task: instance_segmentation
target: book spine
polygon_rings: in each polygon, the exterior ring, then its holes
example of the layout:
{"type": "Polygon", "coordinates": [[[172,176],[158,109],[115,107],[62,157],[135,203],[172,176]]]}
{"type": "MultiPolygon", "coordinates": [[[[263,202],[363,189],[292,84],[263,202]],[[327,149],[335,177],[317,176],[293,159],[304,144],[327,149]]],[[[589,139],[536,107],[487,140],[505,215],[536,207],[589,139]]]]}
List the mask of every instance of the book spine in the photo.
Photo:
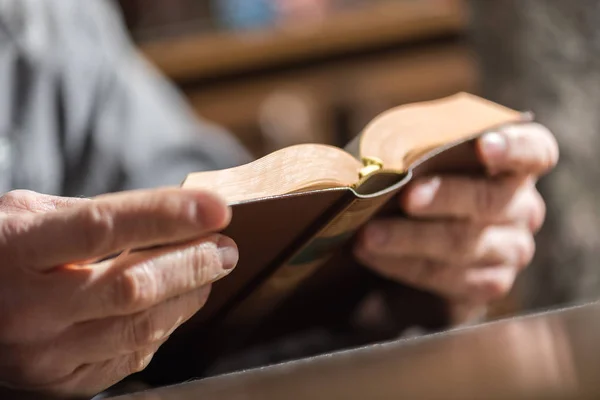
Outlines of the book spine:
{"type": "Polygon", "coordinates": [[[331,221],[319,230],[286,261],[277,268],[272,274],[229,314],[224,323],[229,326],[247,326],[258,323],[263,318],[271,313],[280,303],[286,299],[335,255],[355,234],[357,230],[375,215],[398,191],[393,191],[381,196],[370,198],[358,198],[353,195],[350,201],[331,221]]]}

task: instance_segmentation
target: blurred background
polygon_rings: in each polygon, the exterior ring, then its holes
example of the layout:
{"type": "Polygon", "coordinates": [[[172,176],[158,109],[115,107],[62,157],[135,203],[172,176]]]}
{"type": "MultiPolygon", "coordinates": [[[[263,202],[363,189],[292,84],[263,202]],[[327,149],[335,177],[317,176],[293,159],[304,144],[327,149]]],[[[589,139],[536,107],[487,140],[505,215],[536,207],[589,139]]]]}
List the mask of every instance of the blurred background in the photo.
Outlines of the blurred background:
{"type": "Polygon", "coordinates": [[[185,91],[194,107],[202,116],[229,128],[258,157],[276,148],[307,141],[343,145],[360,130],[369,119],[392,105],[443,96],[459,90],[474,90],[476,83],[476,69],[460,36],[465,24],[464,3],[456,0],[169,0],[120,0],[129,28],[144,54],[185,91]]]}
{"type": "Polygon", "coordinates": [[[600,39],[600,29],[594,28],[600,20],[600,8],[597,0],[539,0],[533,1],[433,0],[119,0],[129,29],[141,52],[185,93],[198,114],[229,129],[258,157],[281,147],[304,142],[318,142],[344,146],[370,119],[391,106],[441,97],[460,91],[476,93],[515,108],[531,111],[558,136],[562,160],[554,173],[540,181],[540,188],[548,203],[548,222],[539,236],[537,258],[508,299],[494,306],[493,317],[595,299],[600,290],[600,276],[597,265],[600,254],[600,220],[595,201],[600,168],[597,155],[600,99],[600,39]]]}

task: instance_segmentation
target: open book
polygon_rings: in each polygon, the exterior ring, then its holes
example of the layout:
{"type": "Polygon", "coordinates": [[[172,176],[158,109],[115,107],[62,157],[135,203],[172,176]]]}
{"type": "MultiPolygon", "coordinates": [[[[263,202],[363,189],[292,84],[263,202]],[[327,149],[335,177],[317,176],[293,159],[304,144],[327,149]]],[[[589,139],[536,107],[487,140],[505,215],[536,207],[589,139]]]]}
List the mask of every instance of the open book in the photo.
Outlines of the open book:
{"type": "MultiPolygon", "coordinates": [[[[392,212],[399,192],[414,177],[428,173],[473,172],[479,168],[473,139],[485,132],[502,126],[531,120],[531,114],[518,112],[469,94],[460,93],[447,98],[402,106],[388,111],[377,117],[344,149],[318,144],[303,144],[282,149],[246,165],[226,170],[191,173],[183,183],[183,188],[206,189],[219,193],[232,205],[232,223],[224,233],[234,239],[239,247],[240,259],[238,266],[230,275],[215,284],[207,304],[194,318],[191,326],[202,326],[203,333],[218,326],[219,339],[233,340],[258,324],[319,271],[326,270],[331,290],[338,291],[340,281],[347,284],[344,265],[334,255],[340,252],[361,226],[388,207],[392,212]]],[[[221,346],[213,341],[211,346],[221,346]]]]}

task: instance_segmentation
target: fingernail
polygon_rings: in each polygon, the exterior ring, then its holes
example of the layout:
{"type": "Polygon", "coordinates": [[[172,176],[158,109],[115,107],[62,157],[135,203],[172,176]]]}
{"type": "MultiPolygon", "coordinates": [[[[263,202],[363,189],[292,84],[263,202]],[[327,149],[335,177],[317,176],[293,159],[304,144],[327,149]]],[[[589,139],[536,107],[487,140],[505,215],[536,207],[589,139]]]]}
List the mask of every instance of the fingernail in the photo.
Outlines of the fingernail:
{"type": "Polygon", "coordinates": [[[375,223],[368,226],[365,231],[365,236],[368,248],[373,249],[379,249],[385,246],[388,241],[389,237],[389,232],[387,228],[382,224],[375,223]]]}
{"type": "Polygon", "coordinates": [[[195,206],[195,213],[198,223],[202,224],[206,229],[215,230],[221,229],[228,225],[231,217],[231,211],[224,200],[216,194],[204,192],[199,192],[194,194],[196,199],[195,206]]]}
{"type": "Polygon", "coordinates": [[[496,132],[492,132],[486,134],[482,137],[481,146],[484,157],[488,167],[492,168],[501,163],[505,157],[508,145],[506,139],[502,134],[496,132]]]}
{"type": "Polygon", "coordinates": [[[222,268],[225,270],[230,270],[234,268],[237,264],[239,260],[239,254],[237,246],[233,240],[227,237],[222,236],[217,243],[219,255],[221,262],[222,268]]]}
{"type": "Polygon", "coordinates": [[[409,209],[415,210],[416,209],[422,209],[428,206],[432,203],[439,188],[441,183],[441,179],[439,177],[435,177],[426,182],[419,184],[413,189],[409,199],[409,209]]]}

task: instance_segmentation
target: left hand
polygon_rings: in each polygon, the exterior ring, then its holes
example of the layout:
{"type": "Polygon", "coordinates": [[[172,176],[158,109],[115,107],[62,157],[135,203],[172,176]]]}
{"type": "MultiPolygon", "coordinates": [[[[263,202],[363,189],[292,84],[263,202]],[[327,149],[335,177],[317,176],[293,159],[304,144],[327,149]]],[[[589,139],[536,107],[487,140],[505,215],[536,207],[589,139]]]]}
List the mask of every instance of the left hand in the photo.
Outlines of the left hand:
{"type": "Polygon", "coordinates": [[[533,123],[513,126],[482,136],[477,143],[479,157],[488,172],[486,176],[476,177],[449,175],[423,177],[410,184],[399,199],[401,206],[410,218],[402,218],[374,221],[365,228],[355,248],[356,257],[364,264],[385,277],[440,295],[449,301],[453,311],[454,323],[466,322],[475,311],[480,311],[490,302],[505,296],[511,289],[518,273],[531,262],[535,251],[534,235],[541,227],[545,218],[545,204],[535,186],[538,178],[554,167],[558,160],[558,146],[552,134],[540,124],[533,123]]]}

